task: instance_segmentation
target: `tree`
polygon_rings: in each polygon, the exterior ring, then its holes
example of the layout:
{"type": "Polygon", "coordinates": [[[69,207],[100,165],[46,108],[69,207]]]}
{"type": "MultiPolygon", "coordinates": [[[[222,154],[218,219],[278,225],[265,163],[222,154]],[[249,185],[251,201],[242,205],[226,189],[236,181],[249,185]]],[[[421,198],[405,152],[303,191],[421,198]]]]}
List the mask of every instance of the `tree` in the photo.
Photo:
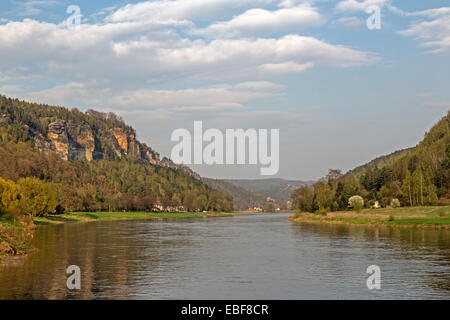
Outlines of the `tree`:
{"type": "Polygon", "coordinates": [[[357,195],[356,195],[349,198],[349,205],[355,210],[359,212],[364,206],[364,200],[361,196],[357,195]]]}
{"type": "Polygon", "coordinates": [[[20,201],[20,194],[19,190],[17,186],[13,181],[7,180],[0,178],[0,215],[7,213],[17,214],[21,213],[17,211],[20,201]]]}
{"type": "Polygon", "coordinates": [[[207,209],[208,201],[205,195],[198,195],[194,201],[194,206],[198,211],[202,211],[206,209],[207,209]]]}
{"type": "Polygon", "coordinates": [[[304,212],[313,212],[313,203],[314,195],[310,187],[306,186],[302,186],[294,191],[292,195],[291,194],[292,205],[294,209],[299,209],[304,212]]]}
{"type": "Polygon", "coordinates": [[[400,206],[400,202],[399,200],[395,198],[396,199],[392,199],[390,204],[392,208],[399,208],[400,206]]]}
{"type": "Polygon", "coordinates": [[[334,197],[334,192],[330,186],[326,183],[322,181],[318,181],[314,186],[314,194],[313,207],[314,211],[328,209],[330,209],[332,205],[334,197]]]}
{"type": "Polygon", "coordinates": [[[403,182],[401,190],[403,197],[409,201],[410,206],[414,206],[413,199],[412,184],[412,180],[411,175],[409,170],[408,170],[404,179],[403,182]]]}
{"type": "Polygon", "coordinates": [[[36,217],[43,216],[54,212],[58,204],[57,197],[57,193],[54,187],[36,178],[23,178],[18,181],[18,186],[21,195],[19,207],[22,212],[36,217]]]}

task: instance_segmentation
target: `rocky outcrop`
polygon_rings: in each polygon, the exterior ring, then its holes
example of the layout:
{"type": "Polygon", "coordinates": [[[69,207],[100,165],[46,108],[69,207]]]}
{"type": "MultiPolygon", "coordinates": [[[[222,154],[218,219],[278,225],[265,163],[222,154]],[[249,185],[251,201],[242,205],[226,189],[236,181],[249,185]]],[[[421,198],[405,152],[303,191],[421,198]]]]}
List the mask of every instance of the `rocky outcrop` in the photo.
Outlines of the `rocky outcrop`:
{"type": "Polygon", "coordinates": [[[128,153],[128,141],[129,137],[127,136],[121,128],[114,128],[113,130],[112,128],[112,133],[115,139],[116,139],[117,145],[119,149],[119,152],[115,152],[121,155],[123,154],[127,155],[128,153]]]}
{"type": "Polygon", "coordinates": [[[199,180],[201,180],[201,176],[188,167],[184,165],[180,165],[176,164],[170,159],[164,156],[160,163],[161,166],[168,167],[174,169],[180,169],[184,171],[195,178],[199,180]]]}
{"type": "Polygon", "coordinates": [[[49,124],[48,131],[48,136],[55,150],[63,159],[68,160],[69,158],[69,138],[67,132],[67,123],[63,120],[58,120],[49,124]]]}
{"type": "Polygon", "coordinates": [[[155,160],[159,161],[159,158],[155,159],[154,155],[151,151],[151,149],[137,141],[136,137],[134,133],[127,134],[122,128],[115,128],[111,130],[111,132],[114,139],[115,153],[120,157],[127,156],[131,158],[143,159],[147,160],[151,162],[155,160]]]}
{"type": "Polygon", "coordinates": [[[94,136],[91,129],[88,127],[83,127],[82,126],[80,135],[76,138],[76,142],[82,147],[82,152],[81,150],[82,157],[86,160],[91,161],[98,157],[94,154],[95,150],[95,145],[96,145],[94,136]]]}
{"type": "MultiPolygon", "coordinates": [[[[65,120],[57,120],[49,124],[47,137],[50,141],[50,148],[61,156],[64,160],[86,160],[90,161],[95,159],[102,158],[101,153],[99,156],[96,152],[96,143],[94,135],[91,129],[87,126],[76,126],[68,124],[65,120]]],[[[40,139],[38,139],[39,143],[38,147],[41,149],[46,149],[46,144],[40,139]]]]}
{"type": "Polygon", "coordinates": [[[156,164],[155,165],[160,163],[160,155],[149,148],[144,144],[144,147],[142,151],[143,157],[152,164],[156,164]]]}
{"type": "Polygon", "coordinates": [[[194,177],[200,177],[188,167],[177,165],[167,158],[160,159],[160,155],[151,148],[137,140],[135,130],[126,124],[121,117],[111,113],[105,113],[93,110],[82,112],[77,109],[70,110],[65,108],[46,105],[39,105],[7,98],[0,94],[0,124],[2,131],[15,141],[32,142],[36,148],[44,152],[51,151],[56,153],[64,160],[85,160],[89,161],[102,159],[111,160],[126,158],[144,160],[149,162],[150,164],[184,170],[194,177]],[[3,130],[5,126],[8,130],[3,130]]]}
{"type": "Polygon", "coordinates": [[[200,176],[187,167],[175,164],[173,161],[165,157],[161,160],[159,154],[145,144],[141,143],[137,140],[133,129],[129,127],[118,127],[109,129],[100,133],[96,130],[87,124],[77,124],[61,119],[55,120],[49,123],[46,136],[41,134],[40,132],[25,125],[27,131],[33,138],[35,146],[41,150],[53,151],[66,160],[85,160],[89,161],[101,159],[115,159],[128,158],[145,160],[154,165],[158,165],[175,169],[180,169],[200,180],[200,176]]]}

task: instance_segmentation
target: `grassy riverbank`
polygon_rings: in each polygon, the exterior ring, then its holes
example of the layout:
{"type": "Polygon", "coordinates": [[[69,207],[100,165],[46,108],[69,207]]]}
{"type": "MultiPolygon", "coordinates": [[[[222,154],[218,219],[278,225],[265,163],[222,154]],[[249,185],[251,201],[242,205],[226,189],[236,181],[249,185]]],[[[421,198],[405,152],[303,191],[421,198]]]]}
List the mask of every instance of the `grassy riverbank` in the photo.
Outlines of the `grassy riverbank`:
{"type": "Polygon", "coordinates": [[[294,216],[289,219],[296,222],[315,223],[353,224],[358,225],[387,225],[405,227],[418,227],[441,228],[450,229],[450,205],[443,207],[410,207],[398,208],[368,209],[364,209],[359,212],[353,211],[329,212],[325,214],[319,214],[296,212],[294,216]]]}
{"type": "Polygon", "coordinates": [[[32,250],[31,242],[35,226],[31,219],[11,220],[6,217],[0,217],[0,257],[20,255],[26,254],[32,250]]]}
{"type": "Polygon", "coordinates": [[[122,220],[135,220],[158,219],[190,218],[224,217],[236,215],[236,213],[225,213],[211,212],[213,213],[193,212],[190,213],[186,212],[179,213],[157,212],[77,212],[60,215],[51,215],[34,219],[34,223],[37,225],[56,224],[72,222],[79,222],[102,221],[109,220],[107,221],[122,220]]]}

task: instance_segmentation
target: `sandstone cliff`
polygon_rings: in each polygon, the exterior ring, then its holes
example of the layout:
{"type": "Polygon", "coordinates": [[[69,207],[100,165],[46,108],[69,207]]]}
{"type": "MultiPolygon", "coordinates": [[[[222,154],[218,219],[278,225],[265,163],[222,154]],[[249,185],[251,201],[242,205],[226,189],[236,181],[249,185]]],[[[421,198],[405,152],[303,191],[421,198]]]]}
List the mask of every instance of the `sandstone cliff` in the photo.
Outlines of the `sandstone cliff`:
{"type": "Polygon", "coordinates": [[[167,158],[160,159],[160,155],[151,148],[137,140],[135,130],[124,123],[123,119],[112,113],[104,113],[93,110],[82,112],[76,109],[71,110],[61,107],[33,104],[0,96],[0,104],[2,109],[0,113],[0,126],[9,126],[7,131],[16,136],[15,140],[30,140],[40,151],[51,151],[56,153],[65,160],[84,160],[91,161],[95,160],[136,159],[147,161],[152,164],[177,169],[181,169],[200,180],[200,175],[195,173],[188,167],[177,165],[167,158]],[[14,109],[7,106],[14,103],[14,109]]]}

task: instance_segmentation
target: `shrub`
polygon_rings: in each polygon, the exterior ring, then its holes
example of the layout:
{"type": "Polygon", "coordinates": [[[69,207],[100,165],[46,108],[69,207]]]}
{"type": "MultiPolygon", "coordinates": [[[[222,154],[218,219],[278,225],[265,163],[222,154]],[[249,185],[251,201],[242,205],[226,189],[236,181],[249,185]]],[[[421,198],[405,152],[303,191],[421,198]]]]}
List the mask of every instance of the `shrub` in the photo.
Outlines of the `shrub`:
{"type": "Polygon", "coordinates": [[[54,187],[38,179],[34,178],[23,178],[18,181],[18,186],[21,194],[20,209],[22,213],[28,214],[32,216],[43,216],[54,212],[58,204],[57,197],[57,193],[54,187]]]}
{"type": "Polygon", "coordinates": [[[399,208],[401,205],[399,200],[395,198],[396,199],[392,199],[390,204],[392,208],[399,208]]]}
{"type": "Polygon", "coordinates": [[[439,208],[437,212],[439,217],[445,217],[446,215],[446,208],[439,208]]]}
{"type": "Polygon", "coordinates": [[[357,195],[356,195],[349,198],[349,205],[355,210],[359,212],[364,206],[364,201],[362,197],[357,195]]]}
{"type": "Polygon", "coordinates": [[[315,213],[321,215],[326,215],[328,212],[327,208],[321,207],[318,211],[317,209],[315,213]]]}
{"type": "Polygon", "coordinates": [[[0,178],[0,215],[5,214],[12,214],[14,215],[18,213],[17,210],[19,206],[20,199],[20,195],[19,190],[17,186],[13,181],[7,180],[0,178]]]}
{"type": "Polygon", "coordinates": [[[331,211],[335,212],[339,210],[339,204],[335,201],[334,201],[331,208],[331,211]]]}

